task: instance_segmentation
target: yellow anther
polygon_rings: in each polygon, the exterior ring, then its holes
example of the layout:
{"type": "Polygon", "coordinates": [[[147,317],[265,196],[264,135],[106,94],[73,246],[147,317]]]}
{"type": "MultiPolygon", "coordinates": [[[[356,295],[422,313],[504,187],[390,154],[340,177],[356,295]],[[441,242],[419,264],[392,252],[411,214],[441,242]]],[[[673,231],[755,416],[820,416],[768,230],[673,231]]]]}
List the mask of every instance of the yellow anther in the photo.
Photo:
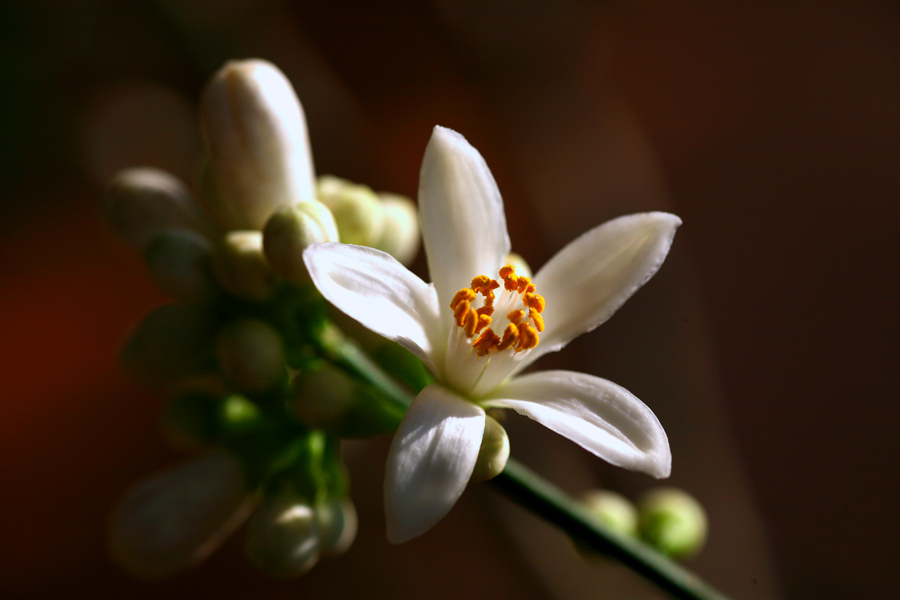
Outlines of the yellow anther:
{"type": "Polygon", "coordinates": [[[506,328],[503,335],[502,340],[498,346],[498,350],[503,351],[515,345],[519,337],[519,331],[515,324],[509,324],[506,328]]]}
{"type": "Polygon", "coordinates": [[[485,315],[489,317],[493,314],[494,310],[493,306],[486,305],[476,310],[476,312],[480,315],[478,316],[485,315]]]}
{"type": "Polygon", "coordinates": [[[499,287],[499,283],[485,275],[480,275],[472,279],[471,284],[471,289],[486,296],[491,293],[491,291],[499,287]]]}
{"type": "Polygon", "coordinates": [[[539,313],[543,312],[546,304],[544,299],[541,295],[532,293],[526,293],[523,298],[523,302],[526,306],[539,313]]]}
{"type": "Polygon", "coordinates": [[[477,293],[473,290],[468,288],[463,288],[456,293],[453,298],[450,304],[450,308],[455,311],[460,302],[464,301],[471,302],[475,299],[477,293]]]}
{"type": "Polygon", "coordinates": [[[523,276],[519,276],[518,281],[517,290],[520,294],[525,292],[526,290],[531,284],[530,278],[523,276]]]}
{"type": "Polygon", "coordinates": [[[500,268],[499,273],[501,278],[505,279],[511,275],[515,275],[515,266],[508,264],[500,268]]]}
{"type": "Polygon", "coordinates": [[[454,310],[454,315],[455,321],[458,326],[462,327],[465,316],[470,310],[470,303],[464,300],[459,302],[454,310]]]}
{"type": "Polygon", "coordinates": [[[534,324],[534,326],[538,332],[544,332],[544,322],[543,318],[539,312],[534,309],[529,311],[529,316],[534,324]]]}
{"type": "Polygon", "coordinates": [[[475,341],[473,344],[473,348],[479,357],[487,355],[489,353],[499,345],[500,341],[497,335],[490,328],[486,328],[482,333],[475,341]]]}
{"type": "Polygon", "coordinates": [[[506,291],[518,291],[518,278],[515,273],[515,268],[511,265],[506,265],[499,270],[499,275],[504,281],[504,287],[506,291]]]}
{"type": "Polygon", "coordinates": [[[476,311],[473,309],[469,309],[464,316],[462,326],[467,337],[472,337],[475,333],[479,318],[476,311]]]}
{"type": "Polygon", "coordinates": [[[507,319],[512,323],[517,325],[521,323],[525,316],[525,311],[521,309],[517,309],[512,311],[507,314],[507,319]]]}
{"type": "Polygon", "coordinates": [[[485,314],[480,313],[476,310],[477,318],[477,324],[475,329],[475,333],[481,332],[484,328],[489,326],[492,320],[490,316],[485,314]]]}
{"type": "Polygon", "coordinates": [[[519,328],[520,339],[515,348],[517,352],[527,350],[535,347],[538,345],[539,339],[537,332],[531,325],[525,324],[519,328]]]}

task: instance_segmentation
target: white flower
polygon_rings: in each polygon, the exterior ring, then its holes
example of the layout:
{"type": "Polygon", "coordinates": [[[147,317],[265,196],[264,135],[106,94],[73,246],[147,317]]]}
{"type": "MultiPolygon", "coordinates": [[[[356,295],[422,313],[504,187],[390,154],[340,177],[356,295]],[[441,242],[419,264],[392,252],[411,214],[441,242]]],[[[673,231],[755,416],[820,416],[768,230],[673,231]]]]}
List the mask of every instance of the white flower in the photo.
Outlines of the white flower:
{"type": "Polygon", "coordinates": [[[481,155],[458,133],[437,126],[426,150],[420,174],[419,209],[432,284],[427,284],[387,254],[370,248],[335,243],[310,246],[303,255],[313,281],[326,299],[373,331],[399,343],[422,359],[438,380],[419,394],[398,427],[388,457],[385,486],[388,539],[397,544],[424,533],[448,512],[464,490],[475,465],[485,425],[485,407],[512,408],[568,438],[612,464],[665,478],[670,474],[671,456],[666,435],[652,411],[625,389],[609,381],[578,372],[554,371],[516,375],[540,356],[559,349],[575,337],[603,323],[638,288],[653,275],[664,260],[681,219],[666,213],[643,213],[619,218],[592,229],[565,247],[530,280],[518,276],[503,262],[510,249],[502,201],[493,177],[481,155]]]}

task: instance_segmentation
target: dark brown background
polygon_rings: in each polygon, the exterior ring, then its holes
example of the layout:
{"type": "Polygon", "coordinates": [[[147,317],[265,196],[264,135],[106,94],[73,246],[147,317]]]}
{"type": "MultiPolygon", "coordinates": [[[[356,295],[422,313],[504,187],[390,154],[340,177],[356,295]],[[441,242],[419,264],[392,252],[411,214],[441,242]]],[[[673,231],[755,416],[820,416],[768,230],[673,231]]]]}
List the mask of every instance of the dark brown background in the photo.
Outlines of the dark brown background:
{"type": "MultiPolygon", "coordinates": [[[[897,372],[897,272],[900,181],[900,22],[895,2],[770,3],[441,1],[430,3],[184,1],[59,3],[45,0],[5,5],[0,26],[0,176],[4,190],[0,213],[0,338],[3,342],[0,476],[4,487],[0,592],[5,597],[459,597],[656,597],[624,574],[604,566],[569,573],[574,557],[549,558],[543,531],[484,486],[469,491],[449,519],[418,541],[397,548],[384,543],[379,493],[385,439],[375,443],[375,459],[350,455],[355,497],[363,522],[358,542],[345,558],[323,563],[301,581],[267,582],[251,571],[233,542],[198,571],[164,584],[137,583],[116,570],[104,554],[103,527],[109,508],[128,483],[177,459],[154,427],[163,399],[130,383],[115,367],[115,352],[130,325],[163,299],[134,258],[107,233],[95,207],[99,187],[118,167],[154,163],[190,180],[198,145],[193,110],[202,81],[227,58],[261,56],[277,62],[294,82],[307,111],[317,168],[414,197],[420,157],[434,123],[458,129],[487,157],[505,197],[514,246],[539,266],[571,237],[609,217],[638,210],[670,209],[685,220],[664,269],[611,322],[545,363],[586,370],[622,383],[653,407],[670,434],[675,459],[673,482],[695,492],[710,510],[713,528],[708,550],[691,566],[734,598],[884,598],[896,594],[900,495],[897,372]]],[[[652,483],[598,465],[535,428],[512,422],[513,452],[575,493],[602,482],[633,493],[652,483]]]]}

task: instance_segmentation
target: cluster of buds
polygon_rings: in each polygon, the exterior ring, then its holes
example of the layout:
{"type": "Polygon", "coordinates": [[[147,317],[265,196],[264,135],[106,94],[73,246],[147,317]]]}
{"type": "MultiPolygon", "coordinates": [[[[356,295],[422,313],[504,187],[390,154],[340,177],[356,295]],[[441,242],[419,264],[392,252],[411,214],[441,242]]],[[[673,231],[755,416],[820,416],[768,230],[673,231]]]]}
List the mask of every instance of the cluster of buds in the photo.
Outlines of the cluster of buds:
{"type": "MultiPolygon", "coordinates": [[[[306,572],[321,557],[340,554],[353,542],[357,518],[348,494],[348,479],[340,458],[340,437],[365,437],[389,431],[397,424],[381,412],[366,386],[327,362],[313,348],[311,331],[325,326],[324,302],[310,283],[301,255],[310,244],[338,241],[375,247],[408,264],[419,250],[418,211],[411,200],[326,175],[316,180],[303,110],[288,79],[273,65],[260,59],[227,63],[210,81],[202,94],[200,112],[205,149],[201,180],[192,188],[166,172],[144,167],[120,171],[105,193],[104,211],[117,235],[143,257],[152,276],[176,301],[153,312],[135,329],[122,354],[124,364],[139,380],[167,389],[173,398],[164,418],[165,433],[177,446],[196,453],[183,464],[137,484],[120,503],[110,522],[110,546],[113,557],[129,571],[148,578],[169,576],[201,561],[246,521],[245,544],[249,560],[267,574],[286,578],[306,572]]],[[[424,386],[420,363],[406,370],[418,376],[412,385],[424,386]]],[[[416,360],[399,348],[406,358],[389,357],[393,363],[416,360]]]]}

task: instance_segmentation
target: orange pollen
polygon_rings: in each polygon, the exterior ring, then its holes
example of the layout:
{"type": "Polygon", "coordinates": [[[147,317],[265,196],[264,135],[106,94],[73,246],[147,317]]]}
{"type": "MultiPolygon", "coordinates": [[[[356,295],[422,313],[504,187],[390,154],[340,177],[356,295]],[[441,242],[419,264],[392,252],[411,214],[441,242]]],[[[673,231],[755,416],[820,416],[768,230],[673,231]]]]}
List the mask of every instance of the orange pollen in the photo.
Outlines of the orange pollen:
{"type": "Polygon", "coordinates": [[[451,301],[450,308],[455,311],[457,307],[461,302],[465,301],[471,303],[476,297],[476,293],[474,290],[467,288],[463,288],[456,293],[451,301]]]}
{"type": "Polygon", "coordinates": [[[463,326],[463,321],[465,316],[468,312],[470,308],[470,303],[467,301],[462,301],[455,306],[454,313],[454,318],[457,325],[461,327],[463,326]]]}
{"type": "Polygon", "coordinates": [[[511,323],[507,327],[504,332],[502,339],[498,347],[499,351],[505,350],[513,346],[518,341],[519,335],[519,331],[516,325],[511,323]]]}
{"type": "Polygon", "coordinates": [[[535,347],[538,345],[539,339],[537,332],[531,325],[525,324],[519,328],[519,333],[520,335],[519,340],[516,346],[516,351],[524,351],[535,347]]]}
{"type": "Polygon", "coordinates": [[[543,318],[539,313],[533,309],[529,311],[529,316],[534,324],[534,326],[538,332],[544,332],[544,322],[543,318]]]}
{"type": "Polygon", "coordinates": [[[499,270],[499,275],[504,281],[504,289],[507,291],[518,291],[518,278],[512,265],[506,265],[499,270]]]}
{"type": "Polygon", "coordinates": [[[517,292],[521,294],[525,292],[527,288],[531,283],[530,278],[523,276],[518,277],[517,292]]]}
{"type": "Polygon", "coordinates": [[[544,298],[540,295],[532,293],[526,292],[523,297],[523,303],[535,312],[539,313],[543,312],[546,304],[544,298]]]}
{"type": "Polygon", "coordinates": [[[467,337],[471,337],[475,334],[478,323],[478,315],[474,309],[470,309],[465,315],[463,319],[463,324],[462,326],[465,332],[467,337]]]}
{"type": "Polygon", "coordinates": [[[507,319],[512,323],[517,325],[521,323],[525,316],[525,311],[521,309],[516,309],[518,310],[514,310],[507,314],[507,319]]]}
{"type": "Polygon", "coordinates": [[[488,328],[483,331],[481,335],[477,338],[473,344],[473,347],[479,357],[487,355],[493,349],[499,345],[500,341],[497,335],[493,331],[492,329],[488,328]]]}
{"type": "Polygon", "coordinates": [[[494,310],[493,306],[485,304],[486,305],[476,310],[476,311],[480,316],[484,315],[489,317],[493,314],[494,310]]]}
{"type": "Polygon", "coordinates": [[[476,310],[477,318],[477,325],[476,323],[475,333],[480,332],[490,325],[492,320],[489,315],[479,314],[476,310]]]}

